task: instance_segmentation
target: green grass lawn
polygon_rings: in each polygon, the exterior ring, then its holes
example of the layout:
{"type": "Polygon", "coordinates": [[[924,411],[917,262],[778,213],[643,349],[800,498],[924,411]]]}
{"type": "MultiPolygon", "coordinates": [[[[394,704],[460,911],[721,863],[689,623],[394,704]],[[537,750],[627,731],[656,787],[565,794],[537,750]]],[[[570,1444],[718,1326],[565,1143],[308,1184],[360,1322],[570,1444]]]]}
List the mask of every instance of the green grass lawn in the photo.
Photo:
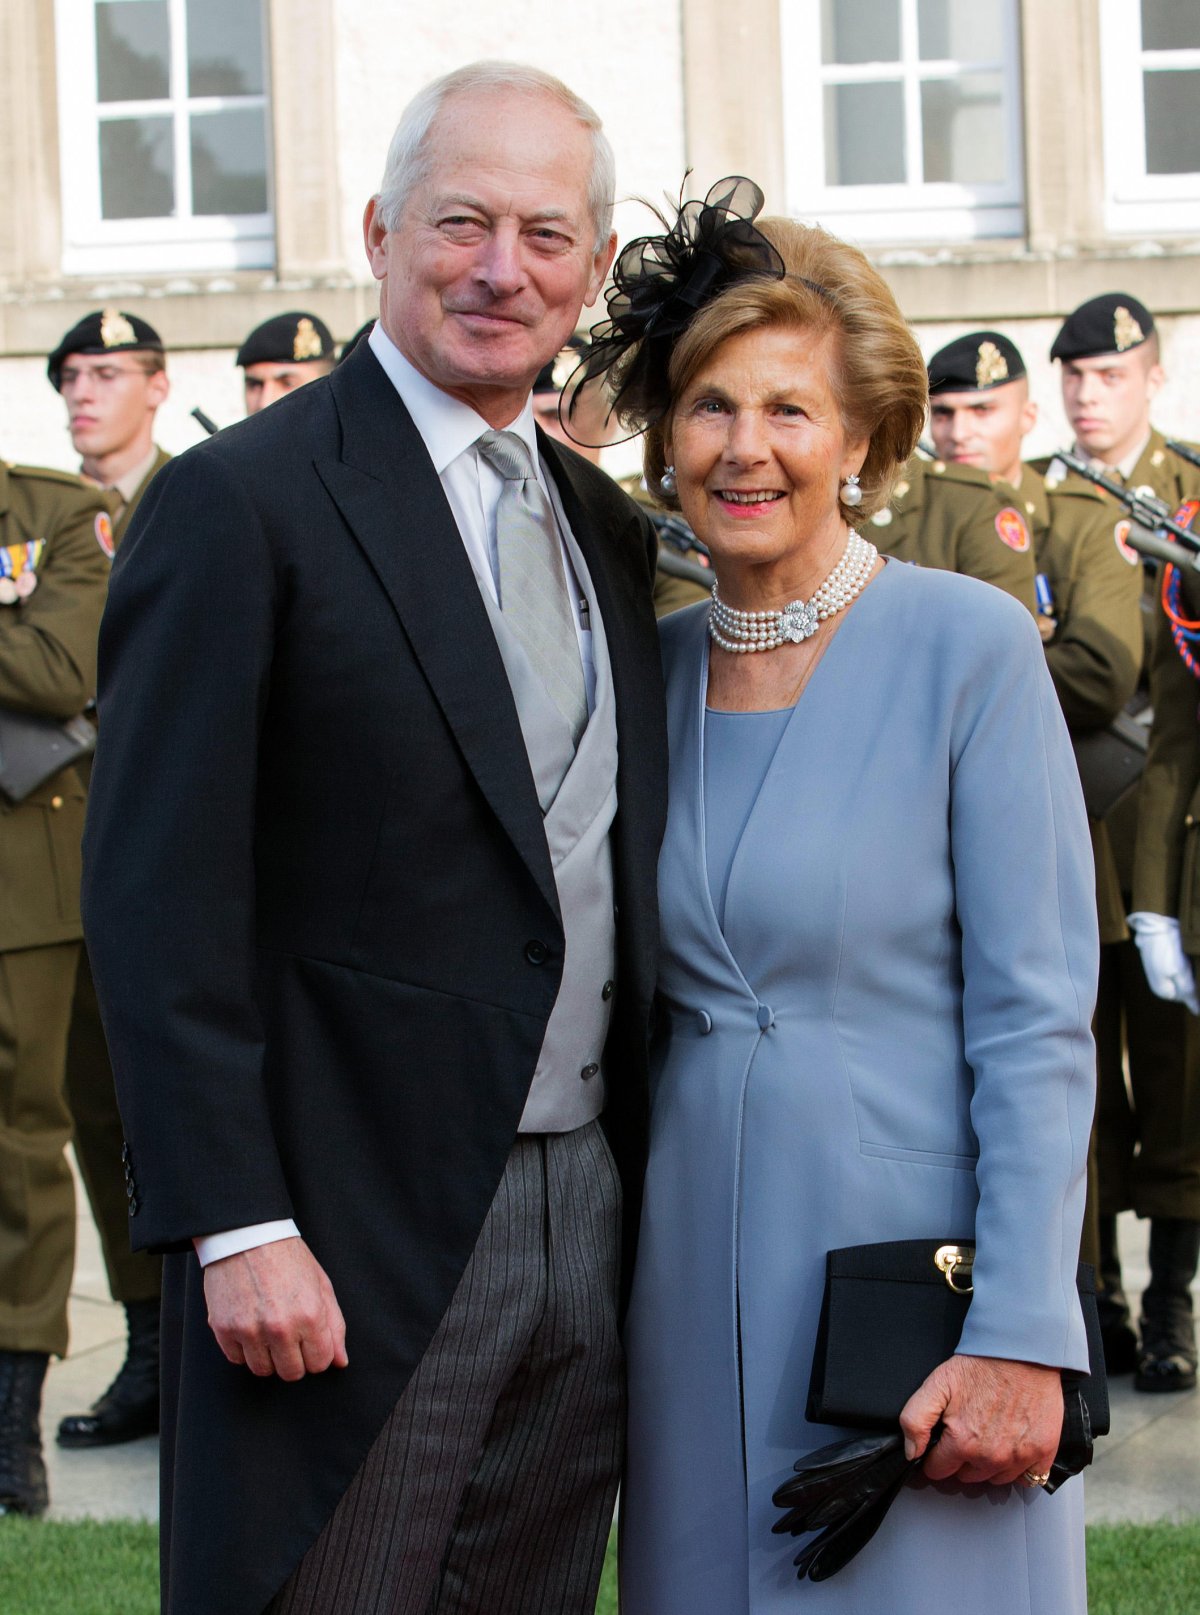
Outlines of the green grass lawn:
{"type": "MultiPolygon", "coordinates": [[[[50,1523],[0,1519],[0,1607],[6,1615],[157,1615],[157,1527],[135,1522],[50,1523]]],[[[1089,1603],[1090,1615],[1195,1615],[1200,1608],[1200,1523],[1178,1525],[1095,1527],[1088,1531],[1089,1603]]],[[[617,1615],[615,1553],[611,1544],[596,1615],[617,1615]]]]}

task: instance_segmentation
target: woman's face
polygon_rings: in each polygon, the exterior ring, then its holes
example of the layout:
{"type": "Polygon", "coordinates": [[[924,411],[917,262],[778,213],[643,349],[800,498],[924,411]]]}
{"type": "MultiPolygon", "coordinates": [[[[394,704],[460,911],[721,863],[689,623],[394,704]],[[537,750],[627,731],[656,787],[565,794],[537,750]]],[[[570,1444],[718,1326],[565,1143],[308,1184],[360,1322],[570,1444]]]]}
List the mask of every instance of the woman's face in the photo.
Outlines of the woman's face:
{"type": "Polygon", "coordinates": [[[683,515],[715,555],[766,563],[801,547],[834,539],[844,524],[838,508],[838,489],[847,474],[858,471],[867,452],[867,440],[849,440],[840,417],[831,380],[835,338],[789,327],[755,330],[728,339],[707,360],[678,398],[665,445],[669,464],[673,461],[683,515]]]}

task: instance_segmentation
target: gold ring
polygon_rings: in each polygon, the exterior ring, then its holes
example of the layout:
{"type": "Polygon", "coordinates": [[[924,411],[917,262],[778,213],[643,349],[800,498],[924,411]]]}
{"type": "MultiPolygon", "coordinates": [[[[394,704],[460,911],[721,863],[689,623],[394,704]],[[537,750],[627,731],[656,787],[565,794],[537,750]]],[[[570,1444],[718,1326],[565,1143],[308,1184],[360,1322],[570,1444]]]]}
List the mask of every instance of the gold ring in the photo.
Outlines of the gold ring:
{"type": "Polygon", "coordinates": [[[1046,1486],[1050,1477],[1050,1472],[1039,1473],[1032,1470],[1026,1470],[1022,1478],[1031,1486],[1040,1488],[1046,1486]]]}

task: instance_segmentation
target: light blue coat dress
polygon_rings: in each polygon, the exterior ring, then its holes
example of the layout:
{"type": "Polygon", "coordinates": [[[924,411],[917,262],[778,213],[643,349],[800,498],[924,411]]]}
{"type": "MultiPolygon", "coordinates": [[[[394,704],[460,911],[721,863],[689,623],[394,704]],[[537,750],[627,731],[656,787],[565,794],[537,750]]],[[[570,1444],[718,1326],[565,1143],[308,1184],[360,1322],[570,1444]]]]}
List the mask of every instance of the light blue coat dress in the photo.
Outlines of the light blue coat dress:
{"type": "Polygon", "coordinates": [[[1050,1497],[1020,1486],[970,1496],[906,1489],[865,1551],[830,1582],[796,1585],[793,1540],[772,1535],[773,1493],[800,1454],[838,1438],[838,1429],[807,1424],[804,1412],[828,1248],[890,1239],[976,1236],[975,1291],[961,1350],[1086,1370],[1087,1352],[1074,1284],[1094,1083],[1091,1019],[1098,962],[1092,852],[1075,764],[1034,621],[1004,593],[980,582],[890,562],[849,611],[786,724],[732,860],[722,929],[709,892],[702,779],[708,645],[704,605],[675,614],[661,625],[670,729],[670,817],[660,865],[665,1033],[654,1076],[650,1157],[628,1334],[630,1389],[629,1469],[622,1496],[622,1615],[913,1615],[961,1609],[976,1615],[1085,1615],[1081,1480],[1050,1497]]]}

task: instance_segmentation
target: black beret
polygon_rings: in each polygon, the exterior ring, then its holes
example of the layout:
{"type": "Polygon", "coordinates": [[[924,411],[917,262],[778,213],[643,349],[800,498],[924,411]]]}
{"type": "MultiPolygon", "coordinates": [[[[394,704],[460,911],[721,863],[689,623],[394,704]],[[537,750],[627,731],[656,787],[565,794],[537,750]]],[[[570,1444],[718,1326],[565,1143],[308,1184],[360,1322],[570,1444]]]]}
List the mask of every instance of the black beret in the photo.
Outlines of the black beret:
{"type": "Polygon", "coordinates": [[[1126,293],[1116,292],[1096,297],[1082,304],[1065,320],[1054,341],[1050,354],[1051,360],[1071,360],[1127,351],[1141,346],[1155,331],[1153,316],[1139,300],[1126,293]]]}
{"type": "Polygon", "coordinates": [[[88,314],[66,333],[54,351],[49,355],[47,373],[52,385],[59,391],[59,376],[64,359],[71,354],[105,354],[115,352],[151,351],[163,353],[163,340],[149,323],[137,316],[110,307],[88,314]]]}
{"type": "Polygon", "coordinates": [[[564,347],[539,371],[532,388],[532,394],[560,394],[588,347],[586,340],[577,336],[571,336],[564,347]]]}
{"type": "Polygon", "coordinates": [[[353,335],[342,347],[337,360],[338,365],[345,361],[358,345],[368,337],[376,322],[376,318],[373,316],[361,325],[353,335]]]}
{"type": "Polygon", "coordinates": [[[931,396],[944,392],[986,391],[1015,381],[1027,373],[1020,351],[1010,339],[995,330],[970,332],[939,349],[928,362],[929,390],[931,396]]]}
{"type": "Polygon", "coordinates": [[[235,363],[242,367],[259,363],[304,363],[331,359],[334,355],[334,343],[329,329],[317,316],[301,311],[292,311],[272,317],[252,330],[239,349],[235,363]]]}

